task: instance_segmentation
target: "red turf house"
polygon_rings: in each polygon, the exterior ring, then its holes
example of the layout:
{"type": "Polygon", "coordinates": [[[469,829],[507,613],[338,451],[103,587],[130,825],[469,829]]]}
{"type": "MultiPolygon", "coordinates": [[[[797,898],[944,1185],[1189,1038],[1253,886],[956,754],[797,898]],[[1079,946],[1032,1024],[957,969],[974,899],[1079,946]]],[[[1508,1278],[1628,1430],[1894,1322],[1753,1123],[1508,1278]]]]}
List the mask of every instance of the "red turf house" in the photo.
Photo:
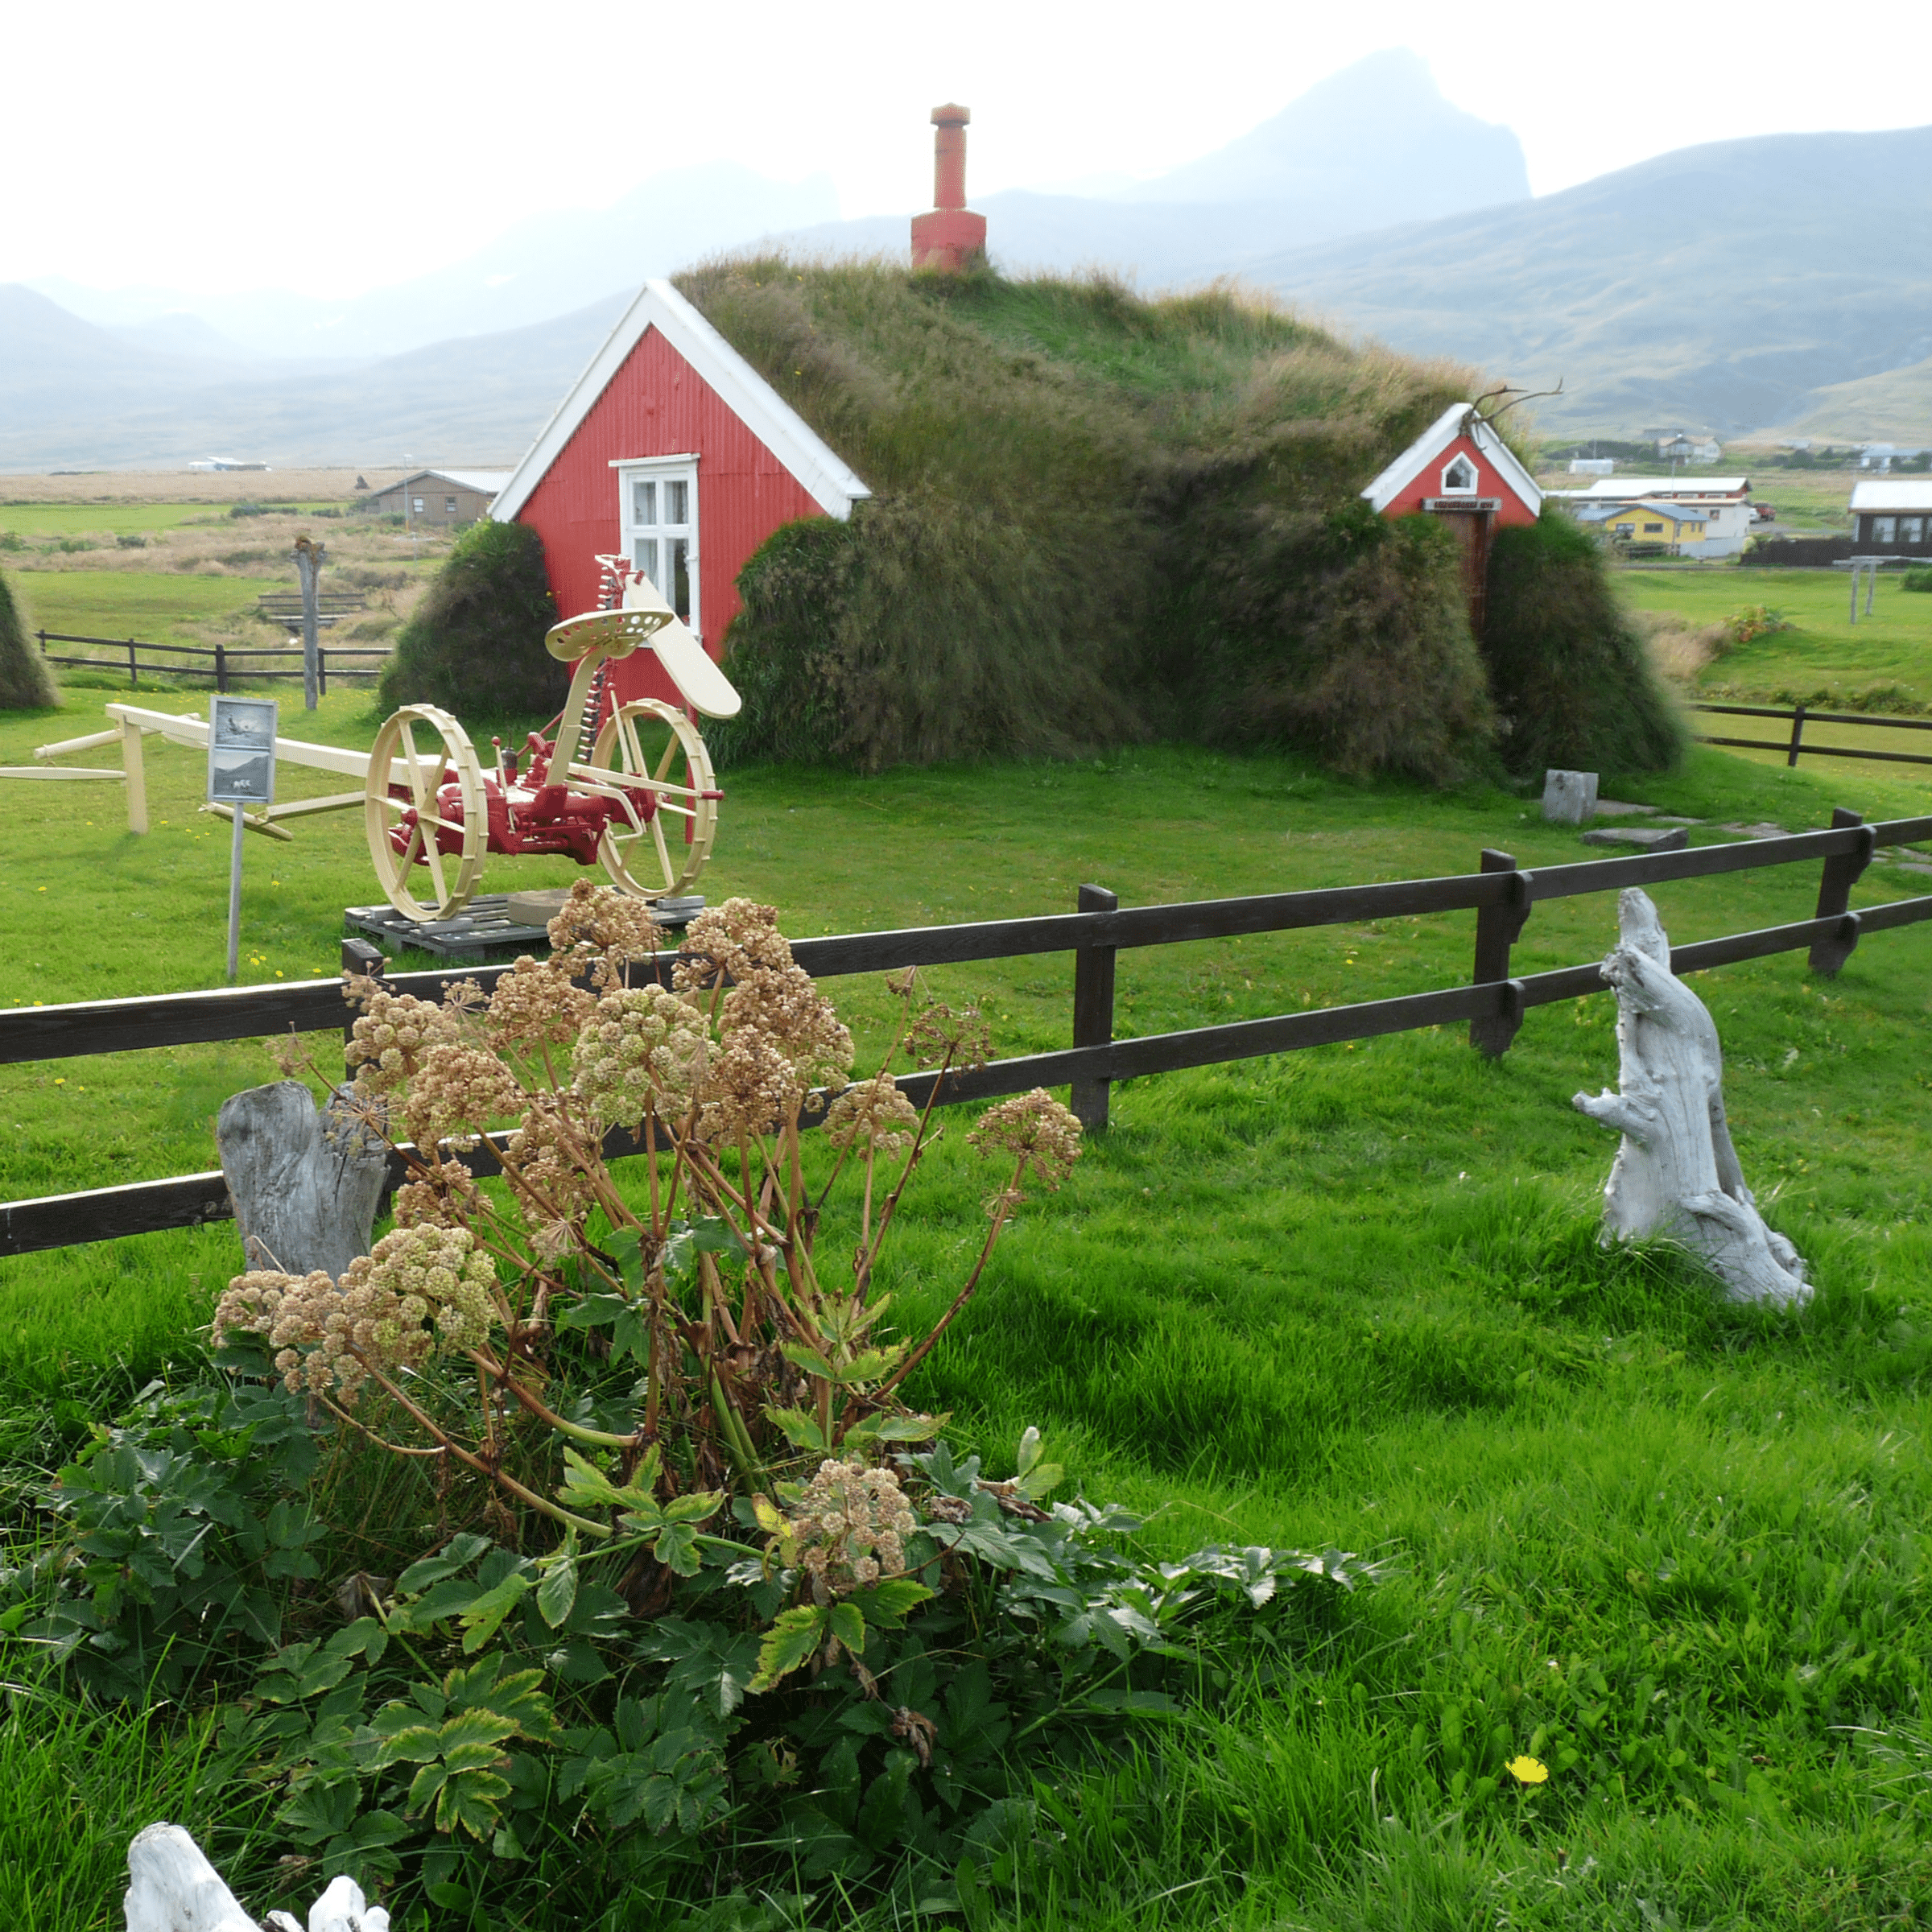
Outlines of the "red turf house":
{"type": "MultiPolygon", "coordinates": [[[[595,555],[621,552],[647,573],[715,660],[738,603],[736,576],[757,547],[783,523],[816,514],[845,518],[869,489],[733,347],[667,280],[647,282],[494,501],[491,515],[530,525],[542,535],[551,588],[561,617],[597,608],[599,584],[595,555]]],[[[647,651],[613,667],[614,699],[677,697],[647,651]]]]}
{"type": "Polygon", "coordinates": [[[1480,633],[1484,611],[1490,542],[1496,526],[1533,524],[1540,516],[1543,493],[1530,473],[1472,404],[1452,404],[1360,493],[1378,513],[1389,518],[1422,513],[1447,520],[1462,544],[1472,622],[1480,633]]]}

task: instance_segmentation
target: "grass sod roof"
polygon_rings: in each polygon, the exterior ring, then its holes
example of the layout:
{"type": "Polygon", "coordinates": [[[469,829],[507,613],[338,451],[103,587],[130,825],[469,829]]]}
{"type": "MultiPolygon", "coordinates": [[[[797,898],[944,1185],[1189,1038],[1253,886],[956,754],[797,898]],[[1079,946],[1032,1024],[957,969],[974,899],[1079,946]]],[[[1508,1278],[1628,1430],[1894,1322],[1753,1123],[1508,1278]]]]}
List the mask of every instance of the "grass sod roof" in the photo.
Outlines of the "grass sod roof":
{"type": "Polygon", "coordinates": [[[677,278],[682,291],[874,489],[847,524],[795,524],[776,534],[746,566],[728,649],[745,711],[712,736],[725,758],[832,758],[871,769],[908,759],[1091,751],[1141,737],[1303,743],[1341,770],[1450,779],[1488,756],[1494,726],[1485,669],[1465,619],[1452,545],[1430,526],[1397,530],[1360,504],[1360,488],[1451,401],[1474,393],[1471,371],[1344,343],[1265,299],[1227,287],[1146,300],[1113,280],[914,274],[876,262],[807,262],[775,255],[712,262],[677,278]]]}

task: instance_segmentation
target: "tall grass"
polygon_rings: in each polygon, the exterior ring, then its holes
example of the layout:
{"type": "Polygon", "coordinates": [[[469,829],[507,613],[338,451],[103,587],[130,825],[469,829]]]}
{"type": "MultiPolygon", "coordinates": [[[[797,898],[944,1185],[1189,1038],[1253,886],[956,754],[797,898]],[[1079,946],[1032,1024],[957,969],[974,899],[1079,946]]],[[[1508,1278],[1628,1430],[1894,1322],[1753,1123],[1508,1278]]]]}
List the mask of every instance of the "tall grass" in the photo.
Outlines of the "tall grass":
{"type": "Polygon", "coordinates": [[[53,709],[60,702],[51,672],[29,638],[12,589],[3,574],[0,574],[0,711],[53,709]]]}

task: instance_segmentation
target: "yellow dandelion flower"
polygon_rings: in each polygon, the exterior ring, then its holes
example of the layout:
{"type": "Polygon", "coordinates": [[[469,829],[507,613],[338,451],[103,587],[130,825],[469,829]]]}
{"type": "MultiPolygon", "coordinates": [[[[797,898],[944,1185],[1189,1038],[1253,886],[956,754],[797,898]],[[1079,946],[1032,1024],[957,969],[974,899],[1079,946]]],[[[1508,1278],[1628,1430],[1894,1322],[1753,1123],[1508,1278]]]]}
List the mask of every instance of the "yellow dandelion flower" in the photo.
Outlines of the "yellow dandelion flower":
{"type": "Polygon", "coordinates": [[[1505,1768],[1520,1783],[1528,1785],[1541,1785],[1547,1781],[1549,1775],[1547,1767],[1537,1759],[1528,1756],[1520,1756],[1510,1761],[1505,1768]]]}

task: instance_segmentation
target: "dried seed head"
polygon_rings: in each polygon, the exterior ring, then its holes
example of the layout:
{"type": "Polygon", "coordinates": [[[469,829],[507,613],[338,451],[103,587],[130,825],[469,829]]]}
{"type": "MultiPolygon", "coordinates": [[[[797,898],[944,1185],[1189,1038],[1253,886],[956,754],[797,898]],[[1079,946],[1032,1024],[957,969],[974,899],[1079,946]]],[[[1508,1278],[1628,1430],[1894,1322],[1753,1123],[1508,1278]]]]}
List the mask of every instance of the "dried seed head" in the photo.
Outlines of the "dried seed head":
{"type": "Polygon", "coordinates": [[[704,1014],[687,1001],[655,985],[606,991],[585,1018],[577,1034],[572,1061],[575,1087],[601,1127],[615,1125],[634,1125],[652,1113],[671,1117],[683,1115],[711,1058],[708,1025],[704,1014]]]}
{"type": "MultiPolygon", "coordinates": [[[[1067,1179],[1081,1150],[1081,1125],[1077,1117],[1041,1088],[1027,1093],[1013,1096],[989,1108],[968,1133],[968,1141],[985,1156],[1002,1152],[1016,1158],[1051,1191],[1067,1179]]],[[[1023,1197],[1016,1191],[1004,1198],[1009,1205],[1023,1197]]]]}
{"type": "Polygon", "coordinates": [[[842,1150],[856,1146],[862,1152],[868,1146],[880,1152],[897,1153],[911,1146],[919,1129],[919,1113],[909,1100],[898,1090],[892,1075],[882,1075],[875,1079],[853,1083],[844,1088],[831,1103],[824,1129],[833,1146],[842,1150]]]}
{"type": "Polygon", "coordinates": [[[791,1546],[786,1560],[795,1560],[825,1594],[843,1596],[904,1571],[904,1542],[917,1529],[917,1520],[894,1473],[886,1468],[869,1468],[857,1461],[824,1460],[787,1513],[785,1541],[791,1546]]]}
{"type": "Polygon", "coordinates": [[[903,1045],[916,1065],[927,1067],[949,1064],[951,1071],[961,1071],[982,1067],[992,1056],[991,1030],[976,1005],[956,1013],[947,1003],[934,1001],[923,1009],[906,1034],[903,1045]]]}

